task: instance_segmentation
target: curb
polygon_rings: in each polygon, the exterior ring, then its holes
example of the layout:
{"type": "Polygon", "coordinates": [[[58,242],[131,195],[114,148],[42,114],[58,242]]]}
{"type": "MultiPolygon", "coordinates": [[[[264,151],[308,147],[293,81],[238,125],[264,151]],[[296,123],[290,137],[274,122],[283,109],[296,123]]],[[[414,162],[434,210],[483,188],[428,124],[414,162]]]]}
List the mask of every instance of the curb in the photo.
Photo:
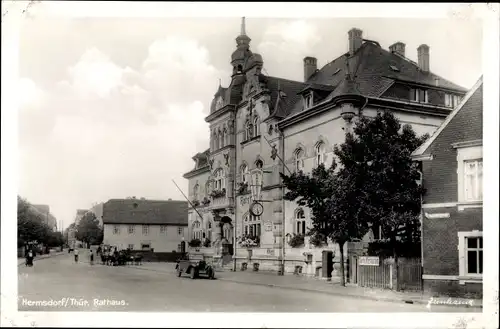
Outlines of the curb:
{"type": "MultiPolygon", "coordinates": [[[[34,257],[33,262],[38,261],[45,259],[46,259],[62,255],[66,254],[64,253],[66,252],[62,252],[58,253],[55,253],[51,255],[42,257],[35,258],[34,257]]],[[[18,264],[18,267],[25,264],[25,263],[24,259],[22,262],[18,264]]]]}

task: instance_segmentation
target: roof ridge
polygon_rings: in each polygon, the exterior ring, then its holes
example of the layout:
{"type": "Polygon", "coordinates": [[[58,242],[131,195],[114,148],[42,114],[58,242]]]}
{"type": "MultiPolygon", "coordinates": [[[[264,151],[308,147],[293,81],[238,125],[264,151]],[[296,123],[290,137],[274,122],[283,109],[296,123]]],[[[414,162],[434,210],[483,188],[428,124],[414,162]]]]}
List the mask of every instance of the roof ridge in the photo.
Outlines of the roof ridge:
{"type": "Polygon", "coordinates": [[[268,76],[270,75],[266,76],[267,78],[280,80],[283,81],[293,82],[295,83],[306,84],[306,82],[296,81],[298,80],[293,80],[285,78],[276,77],[274,76],[268,76]]]}
{"type": "Polygon", "coordinates": [[[412,154],[412,156],[418,156],[424,154],[430,146],[450,122],[469,100],[472,96],[479,88],[483,83],[483,76],[482,74],[475,84],[469,91],[462,100],[460,104],[451,112],[445,120],[439,127],[432,135],[428,140],[415,150],[412,154]]]}

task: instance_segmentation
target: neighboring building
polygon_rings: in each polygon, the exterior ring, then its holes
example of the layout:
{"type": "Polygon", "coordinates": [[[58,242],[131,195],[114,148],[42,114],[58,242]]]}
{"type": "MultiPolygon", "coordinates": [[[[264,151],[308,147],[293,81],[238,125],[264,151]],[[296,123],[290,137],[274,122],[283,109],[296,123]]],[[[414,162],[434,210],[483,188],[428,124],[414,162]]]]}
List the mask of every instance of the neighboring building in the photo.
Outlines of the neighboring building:
{"type": "Polygon", "coordinates": [[[53,232],[57,231],[57,221],[55,217],[50,213],[50,206],[46,205],[32,205],[38,212],[42,214],[42,217],[45,224],[49,226],[49,227],[53,232]]]}
{"type": "MultiPolygon", "coordinates": [[[[230,87],[219,87],[215,94],[206,120],[210,125],[210,148],[194,156],[195,168],[183,176],[189,180],[189,198],[196,201],[197,212],[189,209],[190,239],[200,236],[212,237],[214,254],[221,253],[222,240],[233,244],[235,239],[245,234],[260,237],[260,246],[252,250],[252,261],[260,263],[260,268],[277,269],[285,246],[286,271],[293,271],[295,264],[304,265],[304,253],[313,253],[313,261],[309,263],[308,273],[321,264],[321,248],[313,248],[306,237],[305,247],[291,248],[286,242],[294,233],[303,234],[312,225],[309,210],[284,200],[279,172],[287,172],[280,159],[284,160],[287,168],[293,172],[299,170],[309,172],[320,163],[330,165],[333,159],[333,146],[344,141],[346,133],[359,115],[374,117],[378,111],[391,110],[403,124],[411,124],[417,134],[433,133],[467,91],[463,88],[430,72],[430,54],[428,45],[418,47],[418,64],[405,57],[405,44],[398,42],[391,46],[389,51],[382,48],[378,42],[363,39],[361,29],[351,29],[348,33],[349,50],[323,67],[318,69],[315,57],[304,57],[304,81],[292,81],[263,74],[263,57],[250,50],[250,39],[246,34],[243,18],[241,33],[236,39],[237,47],[231,56],[232,73],[230,87]],[[264,211],[260,217],[250,215],[251,185],[260,185],[264,211]]],[[[248,257],[246,248],[237,248],[236,254],[239,263],[248,257]]],[[[340,252],[330,243],[327,249],[334,249],[338,259],[340,252]]]]}
{"type": "Polygon", "coordinates": [[[74,222],[76,227],[78,225],[80,221],[83,217],[88,211],[87,209],[77,209],[77,211],[74,222]]]}
{"type": "Polygon", "coordinates": [[[429,140],[413,153],[414,159],[422,162],[423,185],[427,190],[423,199],[422,210],[422,254],[424,290],[456,296],[482,296],[483,252],[482,221],[483,210],[483,149],[482,145],[483,113],[483,83],[482,77],[429,140]]]}
{"type": "Polygon", "coordinates": [[[103,215],[103,207],[104,203],[103,202],[94,204],[93,205],[87,212],[91,212],[95,215],[99,222],[99,224],[102,228],[103,223],[102,219],[103,215]]]}
{"type": "Polygon", "coordinates": [[[120,250],[129,248],[133,250],[151,250],[155,252],[165,252],[180,251],[180,245],[184,240],[187,244],[188,205],[187,201],[167,201],[136,199],[112,199],[103,204],[104,244],[116,247],[120,250]]]}

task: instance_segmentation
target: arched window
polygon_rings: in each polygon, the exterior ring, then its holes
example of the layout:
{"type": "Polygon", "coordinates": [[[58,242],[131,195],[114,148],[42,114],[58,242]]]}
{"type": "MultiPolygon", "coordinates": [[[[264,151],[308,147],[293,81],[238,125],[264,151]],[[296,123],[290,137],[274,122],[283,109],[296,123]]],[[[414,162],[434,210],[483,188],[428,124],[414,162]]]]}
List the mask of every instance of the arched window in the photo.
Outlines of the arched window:
{"type": "Polygon", "coordinates": [[[241,182],[243,183],[247,183],[248,181],[249,170],[247,165],[245,164],[244,163],[241,167],[240,172],[241,178],[241,182]]]}
{"type": "Polygon", "coordinates": [[[260,134],[260,124],[259,119],[260,118],[256,117],[253,122],[253,136],[259,136],[260,134]]]}
{"type": "Polygon", "coordinates": [[[248,213],[244,215],[244,234],[246,235],[260,237],[261,233],[261,220],[260,216],[255,216],[249,213],[248,213]]]}
{"type": "Polygon", "coordinates": [[[257,160],[255,164],[256,164],[256,168],[261,169],[263,168],[263,161],[261,160],[257,160]]]}
{"type": "Polygon", "coordinates": [[[223,133],[223,135],[224,145],[228,145],[230,144],[228,132],[227,128],[224,128],[223,133]]]}
{"type": "Polygon", "coordinates": [[[315,150],[316,156],[316,165],[318,166],[325,163],[325,156],[326,150],[325,145],[323,142],[319,142],[316,146],[315,150]]]}
{"type": "Polygon", "coordinates": [[[295,152],[295,169],[297,172],[301,170],[304,170],[304,158],[305,152],[300,148],[298,148],[295,152]]]}
{"type": "Polygon", "coordinates": [[[201,225],[200,221],[196,220],[192,223],[192,238],[201,240],[203,235],[202,233],[201,225]]]}
{"type": "Polygon", "coordinates": [[[250,140],[253,136],[252,126],[250,121],[247,121],[245,124],[245,140],[250,140]]]}
{"type": "Polygon", "coordinates": [[[224,187],[225,189],[225,179],[223,169],[217,169],[214,174],[214,189],[217,190],[222,190],[224,187]]]}
{"type": "Polygon", "coordinates": [[[219,148],[225,147],[224,146],[224,139],[223,132],[219,130],[218,134],[219,144],[219,148]]]}
{"type": "Polygon", "coordinates": [[[196,184],[193,188],[193,198],[194,200],[198,200],[199,192],[199,184],[196,184]]]}
{"type": "Polygon", "coordinates": [[[302,208],[298,208],[295,212],[295,233],[304,235],[306,232],[306,222],[304,210],[302,208]]]}

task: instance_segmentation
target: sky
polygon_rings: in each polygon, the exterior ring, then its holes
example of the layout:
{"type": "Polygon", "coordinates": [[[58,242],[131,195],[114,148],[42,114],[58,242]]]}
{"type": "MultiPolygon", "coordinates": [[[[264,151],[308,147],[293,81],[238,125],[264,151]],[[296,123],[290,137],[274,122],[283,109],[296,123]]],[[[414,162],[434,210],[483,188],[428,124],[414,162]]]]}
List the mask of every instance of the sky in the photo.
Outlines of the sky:
{"type": "MultiPolygon", "coordinates": [[[[95,202],[104,202],[111,198],[140,197],[151,199],[184,199],[171,180],[173,178],[187,195],[187,181],[181,175],[194,168],[193,155],[209,147],[208,125],[204,120],[220,79],[224,87],[229,84],[230,56],[236,47],[235,40],[240,31],[240,17],[214,18],[57,18],[40,15],[23,20],[20,37],[18,94],[19,102],[19,194],[35,204],[48,204],[53,214],[67,226],[74,220],[76,209],[87,209],[95,202]]],[[[364,38],[378,41],[386,49],[398,40],[406,43],[406,56],[417,62],[417,47],[424,43],[430,46],[430,71],[467,88],[472,87],[482,73],[482,23],[478,20],[375,18],[246,18],[246,31],[251,40],[251,50],[263,56],[265,74],[302,81],[303,77],[302,59],[306,56],[315,56],[320,67],[348,50],[347,31],[354,27],[362,29],[364,38]]]]}

